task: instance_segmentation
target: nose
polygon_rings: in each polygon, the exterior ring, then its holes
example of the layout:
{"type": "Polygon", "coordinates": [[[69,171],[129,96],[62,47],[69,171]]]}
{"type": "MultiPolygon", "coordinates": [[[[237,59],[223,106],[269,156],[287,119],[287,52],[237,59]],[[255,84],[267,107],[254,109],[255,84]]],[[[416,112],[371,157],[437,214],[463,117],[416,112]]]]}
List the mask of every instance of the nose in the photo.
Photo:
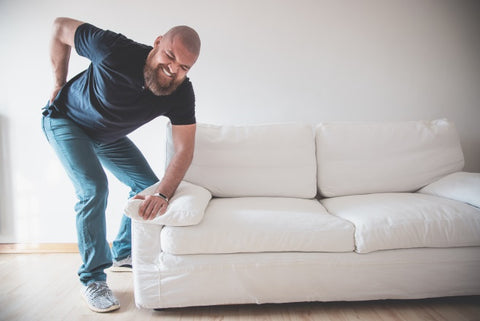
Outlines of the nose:
{"type": "Polygon", "coordinates": [[[176,74],[178,71],[179,66],[175,63],[172,63],[168,64],[169,73],[170,72],[176,74]]]}

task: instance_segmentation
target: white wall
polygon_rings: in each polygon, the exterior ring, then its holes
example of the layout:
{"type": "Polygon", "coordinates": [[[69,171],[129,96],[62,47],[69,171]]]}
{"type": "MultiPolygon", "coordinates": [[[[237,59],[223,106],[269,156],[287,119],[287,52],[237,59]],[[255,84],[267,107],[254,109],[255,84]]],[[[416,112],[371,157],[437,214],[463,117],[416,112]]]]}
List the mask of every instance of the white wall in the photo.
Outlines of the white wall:
{"type": "MultiPolygon", "coordinates": [[[[54,0],[30,1],[0,0],[0,146],[1,150],[0,183],[0,242],[76,242],[73,206],[75,200],[73,189],[56,157],[44,138],[40,128],[40,109],[46,102],[50,93],[52,82],[48,51],[51,23],[56,16],[69,16],[120,32],[138,41],[151,44],[156,36],[175,24],[188,24],[199,30],[203,43],[202,55],[190,75],[196,89],[198,121],[223,124],[258,123],[288,121],[315,123],[327,120],[414,120],[447,117],[456,123],[465,153],[467,171],[480,171],[480,56],[480,13],[478,1],[404,0],[368,0],[364,1],[312,0],[184,0],[170,1],[148,0],[90,0],[76,1],[54,0]]],[[[165,119],[157,119],[131,135],[159,174],[163,171],[165,119]]],[[[128,190],[111,177],[111,194],[107,216],[109,224],[108,236],[110,241],[114,239],[128,190]]],[[[87,66],[87,61],[72,54],[70,73],[71,77],[87,66]]]]}

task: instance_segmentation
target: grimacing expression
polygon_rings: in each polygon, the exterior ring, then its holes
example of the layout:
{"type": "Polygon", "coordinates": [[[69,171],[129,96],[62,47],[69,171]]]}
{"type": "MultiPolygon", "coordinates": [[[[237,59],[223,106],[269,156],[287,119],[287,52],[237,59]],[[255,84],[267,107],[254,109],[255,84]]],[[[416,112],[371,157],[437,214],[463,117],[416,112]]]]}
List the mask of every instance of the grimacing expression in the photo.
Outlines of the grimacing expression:
{"type": "Polygon", "coordinates": [[[189,52],[178,37],[159,36],[155,41],[154,47],[147,58],[144,70],[145,85],[155,95],[160,96],[171,95],[184,80],[188,72],[197,59],[197,55],[189,52]]]}

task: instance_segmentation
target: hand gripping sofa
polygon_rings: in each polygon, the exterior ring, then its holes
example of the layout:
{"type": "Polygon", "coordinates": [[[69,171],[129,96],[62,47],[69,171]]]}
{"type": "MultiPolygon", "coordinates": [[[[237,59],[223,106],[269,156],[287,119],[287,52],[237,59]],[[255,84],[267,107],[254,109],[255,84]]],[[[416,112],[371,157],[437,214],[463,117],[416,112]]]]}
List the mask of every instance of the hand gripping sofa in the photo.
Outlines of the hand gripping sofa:
{"type": "MultiPolygon", "coordinates": [[[[167,213],[145,222],[138,215],[139,200],[129,200],[125,211],[133,220],[133,270],[135,299],[137,306],[145,308],[164,308],[207,305],[315,301],[341,301],[387,299],[407,299],[480,294],[480,174],[462,172],[464,158],[454,125],[447,120],[373,123],[325,122],[315,126],[293,123],[240,126],[218,126],[203,124],[197,126],[195,155],[191,166],[171,201],[167,213]]],[[[173,146],[169,137],[167,144],[167,158],[172,154],[173,146]]],[[[153,186],[142,193],[151,193],[153,186]]]]}

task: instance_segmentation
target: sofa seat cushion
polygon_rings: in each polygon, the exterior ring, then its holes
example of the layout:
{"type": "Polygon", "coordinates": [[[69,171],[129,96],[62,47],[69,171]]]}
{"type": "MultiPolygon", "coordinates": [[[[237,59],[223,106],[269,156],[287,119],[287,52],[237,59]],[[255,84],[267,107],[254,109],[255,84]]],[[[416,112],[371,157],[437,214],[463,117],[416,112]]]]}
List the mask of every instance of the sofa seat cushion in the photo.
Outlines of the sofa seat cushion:
{"type": "Polygon", "coordinates": [[[426,247],[447,247],[480,246],[480,210],[465,203],[435,196],[415,193],[384,193],[378,194],[348,196],[324,199],[321,202],[330,213],[351,222],[355,225],[355,239],[356,251],[360,253],[366,253],[379,250],[426,247]]]}
{"type": "Polygon", "coordinates": [[[296,251],[319,252],[350,252],[354,250],[353,233],[353,225],[349,222],[329,214],[317,200],[312,200],[289,198],[250,198],[241,198],[212,199],[207,208],[202,222],[197,226],[179,227],[167,226],[162,229],[161,236],[161,246],[163,251],[172,254],[196,254],[274,252],[296,251]]]}

